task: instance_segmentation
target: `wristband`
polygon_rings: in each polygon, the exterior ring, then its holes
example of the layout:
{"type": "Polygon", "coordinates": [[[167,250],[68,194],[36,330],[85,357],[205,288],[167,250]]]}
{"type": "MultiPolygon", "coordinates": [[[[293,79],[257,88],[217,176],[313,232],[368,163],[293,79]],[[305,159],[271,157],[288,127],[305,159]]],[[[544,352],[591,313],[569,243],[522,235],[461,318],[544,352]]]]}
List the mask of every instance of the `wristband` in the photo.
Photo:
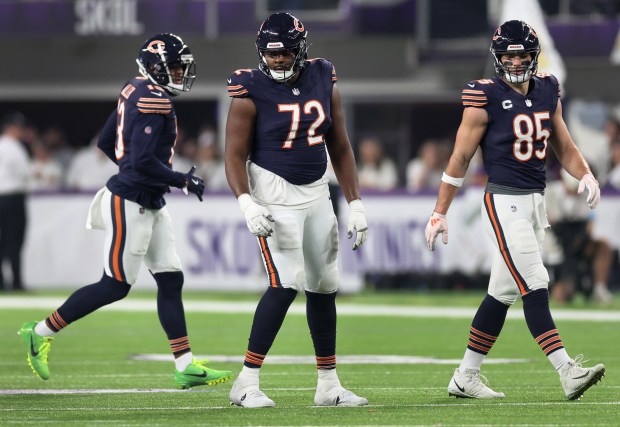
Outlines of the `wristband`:
{"type": "Polygon", "coordinates": [[[448,175],[444,172],[443,172],[441,180],[442,181],[448,184],[452,185],[456,187],[460,187],[462,186],[464,181],[464,177],[462,178],[456,178],[448,175]]]}

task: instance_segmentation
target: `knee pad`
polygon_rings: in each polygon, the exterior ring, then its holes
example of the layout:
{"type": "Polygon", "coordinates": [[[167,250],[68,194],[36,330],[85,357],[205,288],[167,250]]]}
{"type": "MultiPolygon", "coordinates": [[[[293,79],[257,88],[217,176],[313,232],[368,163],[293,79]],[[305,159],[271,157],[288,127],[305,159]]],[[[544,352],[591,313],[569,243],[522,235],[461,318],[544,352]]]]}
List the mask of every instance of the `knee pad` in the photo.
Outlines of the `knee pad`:
{"type": "Polygon", "coordinates": [[[543,263],[540,251],[541,239],[545,232],[536,232],[527,220],[522,219],[514,222],[510,225],[508,230],[509,236],[509,248],[514,259],[514,262],[530,291],[548,288],[549,277],[548,272],[543,263]]]}
{"type": "Polygon", "coordinates": [[[104,274],[100,281],[100,285],[105,287],[106,293],[113,301],[109,301],[111,302],[120,300],[126,297],[131,289],[130,285],[124,282],[119,281],[115,279],[104,274]]]}
{"type": "Polygon", "coordinates": [[[181,292],[184,282],[184,276],[182,271],[175,271],[171,272],[165,272],[152,274],[160,291],[167,292],[181,292]]]}
{"type": "Polygon", "coordinates": [[[318,283],[317,289],[310,291],[323,294],[330,294],[335,292],[338,290],[339,282],[339,272],[335,262],[326,266],[324,270],[318,283]]]}

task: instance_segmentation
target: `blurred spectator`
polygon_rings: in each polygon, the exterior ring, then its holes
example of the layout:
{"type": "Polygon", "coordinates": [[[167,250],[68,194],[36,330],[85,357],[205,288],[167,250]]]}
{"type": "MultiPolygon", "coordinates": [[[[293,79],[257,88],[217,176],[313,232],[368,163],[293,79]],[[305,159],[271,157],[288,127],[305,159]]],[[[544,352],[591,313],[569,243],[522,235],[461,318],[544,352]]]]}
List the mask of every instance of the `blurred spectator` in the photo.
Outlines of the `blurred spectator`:
{"type": "Polygon", "coordinates": [[[610,148],[611,152],[610,154],[611,164],[611,168],[608,175],[607,179],[607,183],[611,185],[614,188],[620,190],[620,140],[612,143],[610,148]]]}
{"type": "Polygon", "coordinates": [[[366,137],[359,142],[359,159],[358,176],[360,189],[370,189],[389,190],[395,188],[398,182],[397,168],[394,161],[384,155],[382,144],[380,140],[374,137],[366,137]]]}
{"type": "Polygon", "coordinates": [[[61,165],[63,172],[66,172],[74,154],[73,149],[68,145],[64,131],[58,127],[53,126],[48,128],[43,132],[41,139],[50,152],[53,158],[61,165]]]}
{"type": "Polygon", "coordinates": [[[21,143],[26,123],[25,117],[20,113],[11,113],[2,118],[0,125],[0,258],[0,290],[8,289],[3,274],[3,264],[6,259],[9,263],[12,271],[12,290],[23,290],[23,285],[21,270],[21,254],[26,228],[26,215],[25,200],[30,178],[30,163],[27,151],[21,143]]]}
{"type": "Polygon", "coordinates": [[[103,188],[110,177],[118,172],[118,166],[107,157],[97,146],[98,136],[95,136],[87,147],[80,149],[71,160],[66,176],[66,188],[74,190],[97,190],[103,188]]]}
{"type": "Polygon", "coordinates": [[[592,236],[593,213],[584,201],[585,194],[577,195],[578,181],[562,169],[562,179],[548,183],[545,193],[545,200],[548,218],[551,225],[551,230],[561,250],[561,254],[556,265],[552,267],[556,281],[550,286],[551,296],[558,302],[570,301],[578,289],[596,302],[607,304],[612,301],[612,295],[608,289],[608,283],[611,267],[613,254],[610,246],[604,239],[597,239],[592,236]]]}
{"type": "Polygon", "coordinates": [[[32,177],[31,190],[60,190],[63,184],[63,169],[59,162],[55,160],[47,146],[42,142],[38,140],[32,147],[33,160],[31,166],[31,173],[32,177]]]}
{"type": "Polygon", "coordinates": [[[406,171],[407,183],[407,188],[413,191],[418,191],[423,189],[438,190],[443,171],[447,165],[449,157],[449,142],[440,140],[427,140],[421,146],[417,157],[413,159],[408,163],[406,171]]]}
{"type": "Polygon", "coordinates": [[[179,141],[175,148],[175,154],[172,160],[172,165],[174,170],[184,173],[188,172],[191,168],[193,166],[197,165],[197,161],[198,145],[196,139],[191,138],[179,141]]]}
{"type": "Polygon", "coordinates": [[[221,159],[220,152],[217,142],[217,134],[215,129],[211,126],[206,126],[201,131],[198,137],[198,164],[197,175],[201,177],[204,181],[207,189],[216,190],[227,189],[229,188],[225,173],[224,163],[221,159]]]}

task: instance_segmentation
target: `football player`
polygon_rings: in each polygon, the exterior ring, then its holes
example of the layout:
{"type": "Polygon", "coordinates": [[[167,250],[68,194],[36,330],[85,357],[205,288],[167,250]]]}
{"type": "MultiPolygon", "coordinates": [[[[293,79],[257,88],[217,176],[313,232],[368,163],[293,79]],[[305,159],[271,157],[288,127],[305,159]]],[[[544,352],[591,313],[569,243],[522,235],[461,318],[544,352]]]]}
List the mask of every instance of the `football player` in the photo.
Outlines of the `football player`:
{"type": "Polygon", "coordinates": [[[191,89],[195,76],[195,62],[189,48],[178,36],[171,34],[157,34],[147,40],[139,52],[137,62],[141,76],[129,80],[121,90],[116,109],[109,117],[101,132],[98,145],[119,168],[119,172],[110,178],[105,187],[97,193],[91,205],[86,228],[104,229],[106,233],[104,248],[104,274],[98,282],[79,289],[48,317],[41,322],[26,322],[19,332],[26,343],[28,362],[36,375],[45,380],[49,378],[48,355],[53,337],[71,323],[106,305],[122,299],[128,294],[137,277],[142,261],[146,264],[158,286],[157,305],[160,322],[167,335],[176,365],[174,380],[179,388],[216,384],[231,379],[231,372],[210,369],[193,357],[188,337],[181,294],[184,279],[179,258],[176,252],[171,219],[165,207],[164,194],[174,187],[193,193],[202,201],[204,186],[203,180],[193,174],[194,167],[187,173],[176,172],[171,169],[177,134],[177,119],[171,98],[191,89]]]}
{"type": "Polygon", "coordinates": [[[470,160],[480,145],[488,180],[481,208],[484,225],[496,248],[491,271],[488,293],[479,308],[470,327],[469,340],[463,359],[449,383],[448,391],[451,396],[477,398],[503,398],[505,393],[495,392],[480,381],[480,366],[501,332],[508,309],[519,295],[522,299],[526,322],[533,337],[558,373],[562,387],[568,399],[577,399],[604,376],[605,368],[601,363],[589,369],[581,365],[582,355],[571,358],[565,348],[549,309],[548,274],[541,258],[541,247],[545,232],[548,227],[543,196],[545,185],[545,162],[549,143],[565,170],[580,180],[579,193],[588,190],[587,202],[593,210],[601,200],[599,186],[586,161],[573,141],[563,120],[558,81],[553,75],[536,72],[540,50],[539,40],[533,28],[524,22],[512,20],[502,24],[493,34],[491,48],[497,77],[469,82],[462,91],[463,115],[449,163],[443,175],[435,208],[426,227],[425,234],[429,249],[434,250],[437,236],[441,233],[444,245],[448,242],[447,210],[463,181],[470,160]]]}
{"type": "Polygon", "coordinates": [[[329,198],[328,181],[325,175],[328,152],[343,193],[350,206],[348,224],[349,238],[356,232],[353,250],[359,248],[366,240],[367,226],[358,188],[355,161],[345,126],[335,69],[326,59],[307,59],[307,32],[302,22],[288,13],[275,13],[261,24],[256,42],[259,63],[258,68],[236,70],[228,80],[228,92],[232,99],[227,119],[225,163],[228,182],[238,201],[249,230],[256,236],[267,272],[268,286],[256,309],[243,368],[229,394],[231,403],[244,407],[268,407],[276,404],[259,389],[259,372],[265,358],[282,324],[289,307],[299,292],[305,291],[308,323],[315,350],[318,375],[315,404],[325,406],[359,406],[368,404],[367,400],[342,387],[336,372],[336,310],[335,299],[339,281],[337,266],[338,238],[338,224],[329,198]]]}

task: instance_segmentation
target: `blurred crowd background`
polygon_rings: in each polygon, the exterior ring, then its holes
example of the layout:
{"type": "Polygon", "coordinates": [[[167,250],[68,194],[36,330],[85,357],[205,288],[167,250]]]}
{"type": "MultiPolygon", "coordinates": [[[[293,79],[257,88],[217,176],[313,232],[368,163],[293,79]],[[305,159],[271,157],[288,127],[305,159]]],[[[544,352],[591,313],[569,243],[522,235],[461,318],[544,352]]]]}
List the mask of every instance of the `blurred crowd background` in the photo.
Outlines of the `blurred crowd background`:
{"type": "MultiPolygon", "coordinates": [[[[117,168],[96,148],[97,133],[114,107],[119,90],[125,81],[138,73],[134,60],[143,41],[154,32],[172,32],[181,35],[191,48],[197,61],[197,79],[193,91],[175,101],[180,128],[173,168],[184,172],[195,164],[209,191],[228,192],[222,161],[225,115],[227,110],[226,79],[237,68],[255,68],[258,60],[254,46],[256,31],[263,19],[275,11],[289,11],[302,20],[309,31],[309,57],[324,57],[334,62],[344,103],[348,129],[358,163],[360,186],[365,193],[434,194],[449,157],[462,111],[459,92],[467,82],[494,75],[489,51],[490,37],[510,3],[525,10],[535,3],[546,28],[533,28],[550,33],[552,44],[542,42],[543,53],[554,48],[562,64],[540,64],[560,71],[565,118],[575,140],[590,163],[607,196],[615,197],[620,188],[620,86],[616,83],[620,58],[620,0],[210,0],[0,0],[0,48],[6,60],[0,85],[0,114],[3,118],[3,132],[10,126],[28,152],[30,176],[28,193],[91,191],[101,188],[117,168]]],[[[570,202],[575,194],[574,181],[561,175],[559,165],[548,150],[549,216],[556,232],[549,240],[548,255],[559,301],[571,299],[571,289],[587,286],[599,301],[611,301],[609,290],[618,286],[618,251],[612,245],[591,236],[589,229],[595,217],[570,202]],[[582,268],[572,261],[573,271],[561,266],[574,259],[589,261],[582,268]],[[576,233],[581,236],[581,242],[573,242],[576,233]],[[570,276],[579,278],[564,286],[570,276]]],[[[466,185],[484,185],[484,172],[478,155],[469,169],[466,185]]]]}

